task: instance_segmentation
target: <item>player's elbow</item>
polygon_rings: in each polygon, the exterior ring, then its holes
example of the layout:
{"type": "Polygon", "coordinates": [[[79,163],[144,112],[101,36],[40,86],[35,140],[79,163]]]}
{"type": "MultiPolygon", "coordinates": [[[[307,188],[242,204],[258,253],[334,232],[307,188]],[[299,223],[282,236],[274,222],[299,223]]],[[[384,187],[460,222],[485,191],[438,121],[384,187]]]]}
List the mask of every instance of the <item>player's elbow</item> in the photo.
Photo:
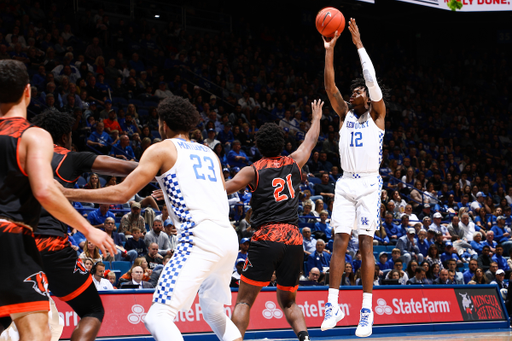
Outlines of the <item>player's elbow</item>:
{"type": "Polygon", "coordinates": [[[44,183],[36,184],[38,185],[32,187],[32,192],[37,201],[44,207],[52,203],[55,199],[56,198],[54,194],[58,190],[53,183],[49,182],[51,183],[44,183]]]}

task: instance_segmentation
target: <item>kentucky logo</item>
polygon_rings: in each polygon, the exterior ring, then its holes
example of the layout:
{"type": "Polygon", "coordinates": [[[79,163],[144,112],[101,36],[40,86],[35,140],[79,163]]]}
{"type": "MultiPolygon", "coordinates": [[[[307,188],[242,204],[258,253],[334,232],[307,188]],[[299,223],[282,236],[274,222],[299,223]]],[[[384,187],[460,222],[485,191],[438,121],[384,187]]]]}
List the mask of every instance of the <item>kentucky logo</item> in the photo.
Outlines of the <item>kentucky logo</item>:
{"type": "Polygon", "coordinates": [[[48,289],[48,281],[46,275],[43,271],[39,271],[38,273],[35,273],[31,275],[24,280],[24,282],[30,282],[34,283],[32,288],[38,293],[44,296],[49,296],[48,289]]]}
{"type": "Polygon", "coordinates": [[[364,217],[361,217],[361,224],[364,225],[368,226],[369,222],[368,218],[364,217]]]}

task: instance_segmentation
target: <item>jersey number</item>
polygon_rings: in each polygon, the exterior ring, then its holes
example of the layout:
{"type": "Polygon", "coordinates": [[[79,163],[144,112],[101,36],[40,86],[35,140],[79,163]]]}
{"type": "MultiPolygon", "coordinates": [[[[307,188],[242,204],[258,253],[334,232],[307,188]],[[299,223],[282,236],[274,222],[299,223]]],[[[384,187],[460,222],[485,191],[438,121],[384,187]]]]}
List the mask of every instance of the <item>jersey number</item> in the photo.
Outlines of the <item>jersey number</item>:
{"type": "Polygon", "coordinates": [[[363,145],[362,141],[361,143],[362,137],[362,133],[360,132],[351,132],[351,140],[350,147],[354,147],[354,141],[355,143],[355,147],[362,147],[363,145]],[[355,137],[355,142],[354,139],[354,135],[355,137]]]}
{"type": "Polygon", "coordinates": [[[280,178],[274,178],[272,182],[272,186],[275,187],[274,193],[274,197],[277,203],[278,202],[288,199],[288,195],[284,194],[281,193],[285,186],[286,185],[287,185],[290,193],[291,198],[293,199],[295,195],[291,178],[291,174],[290,174],[286,176],[286,182],[284,179],[280,178]]]}
{"type": "MultiPolygon", "coordinates": [[[[195,154],[190,154],[190,158],[193,162],[195,160],[193,167],[195,173],[196,179],[202,180],[206,180],[205,172],[202,169],[202,164],[200,156],[199,156],[195,154]]],[[[211,170],[212,175],[208,174],[207,175],[209,180],[213,182],[217,182],[217,180],[215,172],[213,160],[209,157],[208,156],[204,156],[202,161],[209,163],[209,166],[207,166],[208,170],[211,170]]]]}

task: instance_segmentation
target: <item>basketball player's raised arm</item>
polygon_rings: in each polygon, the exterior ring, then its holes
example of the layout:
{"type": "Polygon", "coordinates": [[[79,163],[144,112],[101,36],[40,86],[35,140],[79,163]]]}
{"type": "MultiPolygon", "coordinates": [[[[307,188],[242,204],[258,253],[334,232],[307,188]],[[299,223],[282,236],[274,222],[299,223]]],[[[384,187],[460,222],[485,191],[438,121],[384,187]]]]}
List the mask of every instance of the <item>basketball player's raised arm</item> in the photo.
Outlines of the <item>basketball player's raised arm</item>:
{"type": "Polygon", "coordinates": [[[362,66],[364,79],[369,92],[369,96],[372,103],[371,108],[371,113],[372,117],[379,127],[379,128],[384,129],[385,123],[384,121],[386,113],[386,109],[382,91],[378,84],[375,70],[372,62],[362,43],[359,30],[357,25],[355,19],[351,18],[349,22],[349,30],[351,33],[353,42],[358,50],[358,52],[362,66]]]}
{"type": "Polygon", "coordinates": [[[105,175],[125,177],[129,174],[138,166],[138,162],[130,161],[123,160],[104,155],[99,155],[95,160],[92,166],[92,170],[93,172],[105,175]]]}
{"type": "Polygon", "coordinates": [[[29,178],[30,183],[33,195],[45,209],[57,219],[75,228],[84,234],[84,236],[94,244],[99,247],[104,255],[107,250],[112,254],[116,254],[114,241],[106,233],[91,226],[85,218],[78,213],[64,197],[53,180],[53,173],[51,165],[51,161],[53,156],[53,143],[49,133],[39,128],[31,128],[24,133],[21,143],[21,147],[25,152],[25,158],[24,167],[29,178]]]}
{"type": "Polygon", "coordinates": [[[77,201],[92,202],[102,204],[120,204],[125,203],[134,195],[151,182],[158,173],[162,166],[163,160],[169,160],[169,148],[172,148],[163,142],[148,148],[143,155],[139,163],[139,167],[129,174],[121,184],[98,189],[71,189],[60,187],[60,189],[69,200],[77,201]]]}
{"type": "Polygon", "coordinates": [[[254,186],[256,183],[256,174],[255,169],[251,166],[246,166],[237,173],[233,179],[228,180],[225,184],[226,191],[228,195],[236,192],[244,188],[250,184],[254,186]]]}
{"type": "Polygon", "coordinates": [[[318,142],[318,138],[320,130],[320,122],[322,115],[322,110],[324,102],[320,100],[314,100],[311,105],[312,109],[312,124],[305,137],[304,141],[297,150],[290,155],[297,163],[301,168],[306,164],[310,157],[312,151],[318,142]]]}
{"type": "Polygon", "coordinates": [[[334,50],[336,42],[339,37],[338,31],[336,31],[334,37],[328,42],[324,36],[321,37],[324,41],[324,46],[326,50],[325,58],[324,79],[324,85],[332,107],[335,111],[340,117],[341,121],[343,121],[347,112],[348,112],[348,107],[335,83],[334,58],[334,50]]]}

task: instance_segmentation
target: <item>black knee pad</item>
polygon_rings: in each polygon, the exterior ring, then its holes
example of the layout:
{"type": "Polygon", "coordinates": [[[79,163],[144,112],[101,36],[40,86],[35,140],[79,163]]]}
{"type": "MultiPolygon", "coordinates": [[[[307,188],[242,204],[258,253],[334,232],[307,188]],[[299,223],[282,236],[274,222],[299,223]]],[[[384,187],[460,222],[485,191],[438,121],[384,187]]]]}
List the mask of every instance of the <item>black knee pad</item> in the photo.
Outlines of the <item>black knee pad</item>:
{"type": "Polygon", "coordinates": [[[95,287],[94,283],[91,283],[87,289],[75,298],[67,302],[73,309],[81,319],[85,317],[92,317],[97,318],[101,323],[105,313],[101,299],[95,287]]]}

